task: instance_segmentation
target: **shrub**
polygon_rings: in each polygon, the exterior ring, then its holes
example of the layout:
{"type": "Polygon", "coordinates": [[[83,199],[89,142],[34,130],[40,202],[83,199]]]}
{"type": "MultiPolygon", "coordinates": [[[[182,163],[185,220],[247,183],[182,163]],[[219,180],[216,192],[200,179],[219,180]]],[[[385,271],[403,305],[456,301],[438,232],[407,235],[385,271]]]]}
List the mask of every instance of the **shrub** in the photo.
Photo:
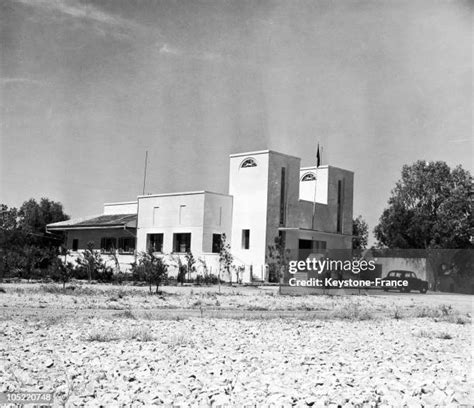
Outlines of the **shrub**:
{"type": "Polygon", "coordinates": [[[443,316],[447,316],[453,313],[453,309],[451,305],[447,305],[443,304],[441,306],[440,304],[440,309],[443,316]]]}
{"type": "Polygon", "coordinates": [[[418,317],[423,317],[436,318],[444,316],[453,315],[454,311],[451,305],[444,305],[444,304],[437,307],[422,307],[422,308],[415,311],[415,316],[418,317]]]}
{"type": "Polygon", "coordinates": [[[448,340],[453,338],[450,333],[445,332],[441,332],[443,333],[440,333],[437,337],[441,339],[446,339],[448,340]]]}
{"type": "Polygon", "coordinates": [[[462,315],[457,311],[450,305],[444,305],[444,304],[437,307],[424,307],[415,311],[415,317],[424,318],[431,318],[436,321],[446,322],[450,323],[463,325],[469,323],[471,319],[468,315],[462,315]]]}
{"type": "Polygon", "coordinates": [[[145,281],[149,284],[150,293],[152,293],[152,286],[156,285],[155,293],[159,294],[159,285],[166,279],[168,266],[164,261],[162,257],[155,256],[152,250],[149,250],[149,253],[140,253],[138,264],[132,264],[132,275],[139,280],[145,281]]]}
{"type": "Polygon", "coordinates": [[[252,311],[265,311],[270,310],[266,307],[262,306],[250,305],[252,306],[247,307],[247,310],[252,311]]]}
{"type": "Polygon", "coordinates": [[[431,331],[423,330],[423,329],[416,332],[415,331],[415,336],[419,337],[430,338],[436,338],[445,340],[449,340],[453,338],[452,335],[447,332],[442,332],[438,333],[431,331]]]}
{"type": "Polygon", "coordinates": [[[177,282],[182,284],[185,283],[186,279],[186,275],[187,271],[186,266],[180,262],[178,265],[178,269],[177,282]]]}
{"type": "Polygon", "coordinates": [[[137,320],[137,317],[129,310],[125,310],[125,311],[118,313],[114,314],[115,317],[120,318],[128,319],[137,320]]]}
{"type": "Polygon", "coordinates": [[[97,330],[90,333],[86,340],[92,342],[108,342],[120,340],[134,340],[144,342],[152,341],[155,340],[154,336],[149,332],[148,328],[140,327],[138,328],[133,328],[127,331],[115,332],[106,331],[106,332],[97,330]]]}
{"type": "Polygon", "coordinates": [[[218,281],[219,281],[217,276],[213,274],[208,274],[204,275],[204,283],[207,285],[214,285],[218,283],[218,281]]]}
{"type": "Polygon", "coordinates": [[[58,286],[54,284],[50,285],[41,285],[39,289],[40,289],[40,291],[44,293],[55,294],[60,294],[64,293],[64,289],[62,289],[58,286]]]}
{"type": "Polygon", "coordinates": [[[173,256],[172,259],[176,264],[178,270],[177,279],[177,283],[180,283],[182,286],[186,281],[186,275],[189,269],[189,262],[193,267],[195,260],[194,262],[194,258],[191,253],[190,255],[186,254],[186,264],[184,263],[179,255],[173,256]]]}
{"type": "Polygon", "coordinates": [[[72,263],[68,262],[65,265],[58,257],[53,262],[49,269],[50,269],[50,276],[55,282],[59,282],[63,283],[63,289],[65,289],[66,283],[70,281],[74,276],[74,267],[72,263]]]}
{"type": "Polygon", "coordinates": [[[194,342],[186,336],[184,335],[175,335],[173,336],[167,340],[167,344],[168,348],[185,347],[190,347],[194,346],[194,342]]]}
{"type": "Polygon", "coordinates": [[[130,331],[128,335],[129,338],[135,340],[145,342],[153,341],[155,340],[154,336],[150,333],[148,329],[146,328],[140,327],[142,328],[137,328],[130,331]]]}
{"type": "Polygon", "coordinates": [[[462,325],[467,324],[471,321],[470,320],[469,317],[465,316],[464,316],[458,315],[460,316],[452,316],[452,318],[451,322],[454,323],[462,325]]]}
{"type": "Polygon", "coordinates": [[[75,269],[74,276],[77,279],[88,279],[89,281],[94,280],[105,283],[113,281],[113,269],[107,266],[101,256],[100,251],[94,250],[94,246],[93,242],[90,242],[87,249],[77,259],[77,265],[75,269]]]}
{"type": "Polygon", "coordinates": [[[109,332],[97,331],[93,331],[95,332],[90,333],[86,340],[92,342],[108,342],[118,340],[118,337],[109,332]]]}
{"type": "Polygon", "coordinates": [[[196,284],[199,285],[213,285],[218,283],[218,278],[216,275],[212,274],[206,274],[202,275],[197,275],[195,281],[196,284]]]}
{"type": "Polygon", "coordinates": [[[400,308],[396,307],[393,313],[393,315],[394,319],[399,320],[403,318],[403,316],[401,312],[400,308]]]}
{"type": "Polygon", "coordinates": [[[198,274],[195,279],[195,284],[198,285],[202,285],[204,282],[204,277],[202,275],[198,274]]]}
{"type": "Polygon", "coordinates": [[[336,307],[331,314],[333,318],[338,318],[338,319],[359,321],[366,320],[370,320],[374,319],[372,312],[366,308],[361,307],[356,303],[350,303],[348,304],[343,304],[336,307]]]}

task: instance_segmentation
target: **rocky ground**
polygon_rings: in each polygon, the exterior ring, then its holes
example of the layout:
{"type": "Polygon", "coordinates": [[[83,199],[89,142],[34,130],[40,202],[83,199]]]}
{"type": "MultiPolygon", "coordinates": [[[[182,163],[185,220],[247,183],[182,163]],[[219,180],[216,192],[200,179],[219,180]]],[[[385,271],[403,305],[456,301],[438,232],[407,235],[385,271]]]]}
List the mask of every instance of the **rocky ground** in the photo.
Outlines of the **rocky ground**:
{"type": "Polygon", "coordinates": [[[53,391],[55,406],[125,407],[136,406],[269,406],[409,406],[460,406],[473,404],[472,394],[471,320],[472,296],[461,295],[454,303],[460,307],[456,310],[437,296],[431,307],[428,296],[411,294],[407,296],[307,296],[295,297],[281,296],[269,290],[241,288],[206,288],[166,288],[161,296],[149,295],[146,288],[83,285],[64,293],[55,286],[6,284],[0,298],[0,391],[53,391]]]}

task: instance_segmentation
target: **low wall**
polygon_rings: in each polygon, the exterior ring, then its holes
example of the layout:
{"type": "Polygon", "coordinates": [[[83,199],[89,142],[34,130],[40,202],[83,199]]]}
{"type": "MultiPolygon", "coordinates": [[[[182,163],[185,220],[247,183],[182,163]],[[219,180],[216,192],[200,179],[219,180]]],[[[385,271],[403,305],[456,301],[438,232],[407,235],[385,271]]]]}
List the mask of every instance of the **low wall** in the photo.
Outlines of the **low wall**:
{"type": "Polygon", "coordinates": [[[423,280],[427,280],[426,259],[424,258],[410,258],[388,257],[381,257],[376,259],[375,264],[381,265],[382,271],[382,278],[387,276],[388,273],[393,270],[406,270],[415,272],[418,278],[423,280]]]}

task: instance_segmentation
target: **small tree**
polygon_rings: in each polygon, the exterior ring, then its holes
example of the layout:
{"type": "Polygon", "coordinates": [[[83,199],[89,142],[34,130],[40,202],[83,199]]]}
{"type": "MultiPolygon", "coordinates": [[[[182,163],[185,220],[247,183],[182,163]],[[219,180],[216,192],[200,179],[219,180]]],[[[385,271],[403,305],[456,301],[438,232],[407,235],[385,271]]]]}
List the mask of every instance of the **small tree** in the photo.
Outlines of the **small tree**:
{"type": "Polygon", "coordinates": [[[274,245],[268,245],[268,251],[266,256],[266,260],[269,267],[269,282],[281,282],[284,275],[284,271],[288,266],[290,254],[289,250],[285,248],[285,243],[282,237],[275,237],[274,241],[274,245]]]}
{"type": "Polygon", "coordinates": [[[354,249],[363,250],[367,248],[368,240],[368,225],[367,223],[360,214],[357,218],[353,219],[353,229],[352,248],[354,249]]]}
{"type": "Polygon", "coordinates": [[[201,270],[203,274],[203,281],[205,285],[213,284],[217,283],[217,277],[209,272],[209,268],[205,259],[203,258],[198,258],[198,262],[201,266],[201,270]]]}
{"type": "Polygon", "coordinates": [[[112,278],[113,274],[112,270],[107,266],[102,258],[100,251],[94,249],[94,242],[90,241],[87,245],[87,249],[77,259],[78,268],[86,271],[89,283],[90,283],[93,278],[99,280],[104,281],[108,281],[112,278]]]}
{"type": "Polygon", "coordinates": [[[114,271],[117,275],[118,274],[121,272],[120,268],[120,264],[117,253],[116,251],[112,251],[112,252],[109,256],[111,261],[115,262],[114,263],[114,271]]]}
{"type": "Polygon", "coordinates": [[[182,284],[181,285],[185,284],[184,283],[186,278],[187,268],[186,266],[179,255],[175,255],[177,256],[171,256],[172,259],[176,264],[178,271],[177,278],[177,282],[182,284]]]}
{"type": "Polygon", "coordinates": [[[79,265],[83,267],[87,270],[89,284],[91,282],[93,273],[95,272],[95,252],[94,248],[95,244],[92,240],[87,243],[87,248],[82,255],[82,258],[78,258],[77,262],[78,262],[79,265]]]}
{"type": "Polygon", "coordinates": [[[29,280],[31,277],[38,264],[42,258],[42,249],[34,245],[25,245],[21,253],[23,257],[22,260],[22,277],[29,280]]]}
{"type": "Polygon", "coordinates": [[[191,273],[196,271],[196,261],[192,253],[193,252],[187,252],[185,255],[186,266],[186,270],[188,274],[188,281],[191,281],[191,273]]]}
{"type": "Polygon", "coordinates": [[[233,268],[236,274],[236,279],[237,283],[241,283],[243,274],[245,270],[245,266],[241,265],[234,265],[233,268]]]}
{"type": "MultiPolygon", "coordinates": [[[[232,284],[232,280],[231,269],[233,261],[233,256],[230,251],[231,248],[229,243],[227,242],[225,234],[222,234],[220,242],[219,261],[219,275],[222,270],[226,272],[230,277],[230,284],[232,284]]],[[[220,282],[220,275],[219,277],[219,284],[220,282]]]]}
{"type": "Polygon", "coordinates": [[[207,285],[209,276],[208,266],[206,260],[203,258],[198,258],[197,262],[201,265],[201,269],[203,274],[204,281],[207,285]]]}
{"type": "Polygon", "coordinates": [[[167,276],[168,265],[165,262],[162,257],[155,256],[152,249],[146,253],[142,253],[139,255],[138,264],[134,267],[137,269],[138,275],[142,277],[148,283],[149,287],[150,293],[152,293],[152,286],[156,285],[155,293],[158,294],[160,285],[167,276]]]}
{"type": "Polygon", "coordinates": [[[74,274],[74,267],[71,262],[63,263],[58,257],[53,263],[51,267],[52,269],[52,278],[59,281],[63,283],[63,290],[65,289],[65,285],[70,281],[74,274]]]}

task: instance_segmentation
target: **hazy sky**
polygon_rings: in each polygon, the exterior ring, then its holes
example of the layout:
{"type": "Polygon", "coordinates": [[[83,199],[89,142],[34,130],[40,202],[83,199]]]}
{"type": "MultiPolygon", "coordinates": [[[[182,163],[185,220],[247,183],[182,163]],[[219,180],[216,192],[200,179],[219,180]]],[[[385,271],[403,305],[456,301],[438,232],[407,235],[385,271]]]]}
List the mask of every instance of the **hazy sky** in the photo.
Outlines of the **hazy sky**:
{"type": "Polygon", "coordinates": [[[130,0],[75,1],[59,0],[3,0],[0,4],[0,92],[1,114],[0,165],[0,202],[15,207],[27,199],[45,197],[63,202],[66,212],[73,217],[101,213],[103,202],[135,199],[141,191],[145,150],[149,151],[147,193],[206,189],[226,193],[228,184],[228,153],[268,148],[301,157],[303,166],[314,164],[317,140],[324,146],[323,162],[355,171],[354,215],[362,214],[373,230],[403,165],[419,159],[447,161],[450,166],[460,164],[473,172],[472,95],[472,1],[372,1],[168,0],[164,1],[130,0]]]}

